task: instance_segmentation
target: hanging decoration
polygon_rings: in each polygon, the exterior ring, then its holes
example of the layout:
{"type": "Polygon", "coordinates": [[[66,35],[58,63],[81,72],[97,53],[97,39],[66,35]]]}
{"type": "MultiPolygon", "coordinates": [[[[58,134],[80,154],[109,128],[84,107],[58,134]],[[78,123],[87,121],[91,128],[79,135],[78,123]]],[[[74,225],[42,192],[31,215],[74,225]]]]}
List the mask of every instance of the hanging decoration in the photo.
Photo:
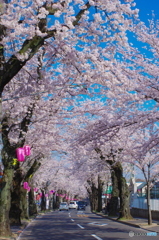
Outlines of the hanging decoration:
{"type": "Polygon", "coordinates": [[[29,186],[28,183],[29,182],[24,182],[23,184],[23,188],[27,190],[29,186]]]}
{"type": "Polygon", "coordinates": [[[48,192],[51,194],[56,193],[54,192],[56,191],[52,190],[48,192]]]}
{"type": "Polygon", "coordinates": [[[29,156],[31,153],[30,146],[29,145],[25,145],[24,148],[24,152],[26,156],[29,156]]]}
{"type": "Polygon", "coordinates": [[[18,162],[17,158],[13,158],[13,162],[12,165],[15,166],[18,162]]]}
{"type": "Polygon", "coordinates": [[[16,150],[17,160],[21,162],[25,161],[25,156],[29,156],[30,154],[30,146],[29,145],[25,145],[22,149],[22,146],[21,148],[17,148],[16,150]]]}
{"type": "Polygon", "coordinates": [[[25,155],[24,148],[17,148],[16,151],[18,161],[23,162],[25,159],[25,155]]]}

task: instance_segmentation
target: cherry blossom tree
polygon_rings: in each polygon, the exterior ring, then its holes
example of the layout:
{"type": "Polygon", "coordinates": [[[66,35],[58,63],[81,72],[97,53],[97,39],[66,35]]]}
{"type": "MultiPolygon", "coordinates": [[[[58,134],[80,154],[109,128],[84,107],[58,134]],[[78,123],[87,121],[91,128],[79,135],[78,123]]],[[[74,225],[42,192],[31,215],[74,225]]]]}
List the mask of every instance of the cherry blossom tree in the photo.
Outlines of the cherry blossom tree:
{"type": "Polygon", "coordinates": [[[87,191],[87,193],[89,197],[91,209],[93,211],[101,211],[102,209],[102,195],[104,188],[106,185],[110,176],[108,167],[105,165],[103,163],[94,150],[94,152],[87,149],[79,145],[77,146],[70,146],[68,149],[68,158],[70,162],[71,169],[70,170],[70,174],[76,176],[76,178],[80,181],[87,191]]]}
{"type": "Polygon", "coordinates": [[[159,177],[159,169],[158,148],[158,134],[157,125],[152,126],[150,128],[140,129],[134,132],[130,136],[128,132],[127,135],[129,139],[129,140],[125,145],[123,153],[123,160],[129,162],[141,170],[145,179],[147,187],[147,195],[148,217],[148,224],[150,225],[152,224],[152,220],[150,202],[150,190],[155,181],[158,181],[159,177]]]}
{"type": "MultiPolygon", "coordinates": [[[[29,91],[34,94],[36,89],[37,79],[34,75],[30,75],[30,82],[25,79],[21,89],[18,86],[19,79],[23,80],[23,73],[27,71],[29,75],[30,70],[26,69],[27,64],[31,64],[30,60],[41,51],[44,49],[53,56],[48,55],[48,59],[51,59],[50,64],[56,62],[52,79],[56,76],[57,82],[62,89],[61,94],[63,89],[74,96],[77,91],[69,91],[68,86],[76,84],[96,82],[97,76],[99,82],[103,82],[103,77],[105,75],[101,66],[100,72],[97,68],[99,61],[101,65],[106,64],[98,60],[99,55],[102,50],[100,46],[101,39],[104,31],[105,35],[102,41],[106,43],[118,41],[118,44],[127,45],[126,31],[132,24],[132,16],[137,15],[137,10],[132,10],[131,0],[121,1],[115,0],[113,5],[111,1],[96,0],[82,1],[77,0],[72,3],[68,0],[55,2],[51,0],[46,2],[37,0],[28,2],[24,1],[3,1],[1,5],[0,26],[1,31],[0,38],[1,42],[0,49],[0,95],[3,100],[5,98],[4,91],[6,91],[10,82],[16,83],[15,88],[11,88],[9,92],[11,97],[27,96],[29,91]],[[89,10],[95,11],[96,8],[98,11],[91,14],[91,19],[89,19],[89,10]],[[62,65],[58,67],[58,71],[56,71],[59,61],[62,65]],[[64,78],[60,73],[65,70],[64,78]],[[48,20],[49,16],[52,16],[49,24],[48,20]],[[89,40],[93,37],[93,41],[89,40]]],[[[5,208],[0,210],[1,222],[1,235],[10,235],[7,216],[10,208],[10,203],[5,201],[5,199],[10,199],[9,195],[9,191],[13,177],[13,173],[12,158],[14,154],[15,148],[7,141],[6,134],[8,134],[8,118],[3,118],[1,109],[1,117],[4,148],[3,146],[2,158],[4,169],[3,181],[5,185],[4,195],[1,199],[5,208]],[[9,154],[8,147],[10,147],[10,156],[9,154]]],[[[48,73],[45,77],[43,76],[40,80],[47,85],[47,80],[52,78],[48,73]]],[[[103,53],[104,58],[109,58],[113,55],[105,50],[103,53]]],[[[48,88],[40,88],[45,91],[52,85],[48,84],[48,88]]],[[[23,135],[27,131],[23,129],[21,133],[23,135]]],[[[31,66],[34,73],[34,65],[31,66]]],[[[34,104],[29,100],[33,108],[34,104]]],[[[22,103],[19,102],[19,110],[22,103]]],[[[35,68],[37,68],[37,63],[35,62],[35,68]]],[[[11,135],[16,132],[12,130],[11,135]]],[[[24,141],[24,139],[19,144],[21,145],[24,141]]],[[[48,63],[48,71],[50,66],[48,63]]],[[[28,124],[25,126],[28,128],[28,124]]],[[[14,142],[13,136],[12,141],[14,142]]]]}

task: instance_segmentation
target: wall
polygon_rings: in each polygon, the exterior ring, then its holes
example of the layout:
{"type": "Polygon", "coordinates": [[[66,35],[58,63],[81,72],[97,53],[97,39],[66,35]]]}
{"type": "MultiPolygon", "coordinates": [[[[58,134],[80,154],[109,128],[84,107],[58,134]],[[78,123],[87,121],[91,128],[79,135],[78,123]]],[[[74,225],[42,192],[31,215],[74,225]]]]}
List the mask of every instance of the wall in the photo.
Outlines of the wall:
{"type": "MultiPolygon", "coordinates": [[[[146,209],[133,208],[130,210],[132,217],[147,218],[148,218],[148,210],[146,209]]],[[[155,220],[159,220],[159,211],[153,211],[152,209],[151,213],[152,211],[152,219],[155,220]]]]}

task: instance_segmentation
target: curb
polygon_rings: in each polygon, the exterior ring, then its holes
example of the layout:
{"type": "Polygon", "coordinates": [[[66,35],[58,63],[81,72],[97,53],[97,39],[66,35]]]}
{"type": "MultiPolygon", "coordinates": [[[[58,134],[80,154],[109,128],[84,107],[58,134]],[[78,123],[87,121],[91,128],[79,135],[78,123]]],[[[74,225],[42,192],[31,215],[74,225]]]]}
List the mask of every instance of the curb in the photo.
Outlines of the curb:
{"type": "Polygon", "coordinates": [[[29,223],[28,221],[28,224],[23,224],[20,226],[20,230],[18,230],[18,231],[14,233],[14,231],[12,231],[12,230],[11,228],[12,236],[8,237],[0,237],[0,240],[17,240],[21,232],[26,228],[29,223]]]}
{"type": "Polygon", "coordinates": [[[39,215],[36,215],[35,218],[29,219],[30,220],[26,221],[23,223],[22,224],[22,225],[17,227],[20,229],[15,232],[14,231],[12,227],[13,227],[15,226],[11,226],[11,228],[12,236],[8,237],[0,237],[0,240],[18,240],[19,235],[23,232],[23,231],[32,221],[33,220],[39,215]]]}
{"type": "Polygon", "coordinates": [[[145,227],[139,224],[132,223],[119,220],[115,219],[99,213],[94,213],[100,216],[116,222],[117,222],[127,225],[143,229],[148,231],[155,232],[159,233],[159,231],[155,231],[151,229],[152,230],[147,229],[150,227],[154,227],[159,225],[158,224],[152,225],[154,226],[148,225],[148,227],[145,227]]]}
{"type": "MultiPolygon", "coordinates": [[[[20,229],[17,233],[12,233],[17,236],[13,237],[12,237],[8,239],[8,238],[3,240],[17,240],[19,239],[19,236],[27,226],[39,216],[42,215],[44,215],[48,212],[38,212],[34,217],[29,219],[29,220],[24,222],[21,227],[21,231],[20,229]]],[[[4,239],[0,239],[1,240],[2,240],[4,239]]]]}

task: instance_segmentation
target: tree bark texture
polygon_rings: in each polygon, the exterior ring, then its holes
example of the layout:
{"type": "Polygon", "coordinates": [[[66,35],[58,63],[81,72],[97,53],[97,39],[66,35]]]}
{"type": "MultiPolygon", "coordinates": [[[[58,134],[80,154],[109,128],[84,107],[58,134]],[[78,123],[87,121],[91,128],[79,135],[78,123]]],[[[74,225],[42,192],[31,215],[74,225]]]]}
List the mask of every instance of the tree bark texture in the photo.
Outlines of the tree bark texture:
{"type": "Polygon", "coordinates": [[[28,195],[29,195],[29,216],[33,216],[37,214],[37,209],[36,204],[34,198],[34,192],[32,186],[30,190],[30,191],[28,195]]]}
{"type": "Polygon", "coordinates": [[[112,194],[109,205],[108,215],[111,216],[118,216],[118,204],[119,192],[118,183],[118,179],[114,171],[112,169],[111,173],[112,185],[112,194]]]}
{"type": "Polygon", "coordinates": [[[7,121],[7,117],[4,117],[2,123],[2,137],[3,147],[1,151],[2,159],[3,167],[4,165],[3,178],[1,179],[0,198],[0,236],[11,236],[10,223],[9,218],[9,214],[11,203],[11,191],[13,188],[12,184],[14,171],[13,160],[13,159],[15,156],[15,146],[11,146],[8,139],[8,129],[7,131],[8,126],[7,121]]]}
{"type": "Polygon", "coordinates": [[[28,202],[27,196],[28,194],[27,190],[22,187],[20,189],[21,194],[20,192],[20,207],[22,211],[21,214],[21,219],[25,219],[27,220],[29,219],[29,215],[28,202]]]}
{"type": "Polygon", "coordinates": [[[10,209],[11,195],[11,190],[13,175],[13,169],[5,169],[3,175],[3,177],[0,184],[0,236],[11,236],[12,234],[10,229],[9,214],[10,209]]]}
{"type": "Polygon", "coordinates": [[[13,181],[13,188],[11,194],[11,207],[9,216],[10,218],[10,223],[16,225],[21,225],[21,218],[28,219],[28,218],[36,213],[36,205],[33,197],[30,194],[30,201],[28,205],[29,198],[28,200],[27,197],[27,190],[22,191],[21,184],[23,180],[29,182],[30,176],[32,176],[36,171],[39,168],[40,164],[36,159],[29,169],[24,178],[23,177],[22,171],[19,168],[15,170],[13,181]],[[29,204],[29,208],[28,210],[28,206],[29,204]],[[21,195],[22,193],[22,197],[21,195]],[[34,211],[33,209],[34,207],[34,211]],[[29,216],[28,214],[29,212],[29,216]],[[22,213],[22,217],[21,215],[22,213]]]}
{"type": "Polygon", "coordinates": [[[132,219],[132,217],[130,211],[130,192],[128,186],[126,182],[126,180],[122,175],[120,178],[121,185],[120,192],[120,205],[119,218],[132,219]]]}
{"type": "MultiPolygon", "coordinates": [[[[110,208],[109,215],[114,216],[115,216],[119,213],[117,212],[118,200],[118,196],[120,199],[120,203],[119,218],[132,219],[130,212],[129,200],[130,194],[125,178],[123,176],[123,169],[120,161],[115,161],[115,153],[112,148],[111,151],[107,156],[107,159],[104,155],[103,157],[102,151],[98,148],[95,149],[95,150],[100,156],[101,160],[105,161],[110,167],[111,169],[111,175],[113,191],[112,196],[110,203],[110,208]]],[[[121,151],[121,149],[119,149],[118,152],[119,154],[121,151]]]]}
{"type": "Polygon", "coordinates": [[[41,190],[42,194],[41,201],[41,211],[46,211],[46,201],[45,194],[44,190],[41,190]]]}
{"type": "Polygon", "coordinates": [[[20,192],[21,187],[21,183],[23,178],[22,174],[22,170],[19,168],[15,171],[13,179],[13,187],[11,193],[11,206],[9,214],[10,222],[11,225],[21,225],[21,213],[22,211],[20,207],[20,203],[21,197],[20,199],[21,190],[20,192]]]}
{"type": "MultiPolygon", "coordinates": [[[[117,162],[111,166],[112,170],[112,180],[114,191],[113,195],[114,194],[116,201],[116,205],[117,203],[117,198],[119,195],[120,201],[119,218],[132,219],[132,217],[130,213],[129,199],[130,193],[127,185],[126,180],[123,176],[123,170],[122,166],[120,162],[117,162]]],[[[111,209],[111,206],[110,207],[111,209]]]]}
{"type": "Polygon", "coordinates": [[[90,181],[91,180],[87,181],[89,185],[89,188],[87,188],[88,194],[89,192],[89,197],[90,201],[91,211],[98,211],[98,188],[97,188],[92,180],[90,181]]]}
{"type": "Polygon", "coordinates": [[[92,193],[92,211],[98,211],[98,190],[95,185],[96,184],[92,183],[92,189],[91,187],[92,193]]]}
{"type": "Polygon", "coordinates": [[[99,175],[98,177],[98,212],[102,211],[102,199],[103,187],[103,183],[99,175]]]}
{"type": "MultiPolygon", "coordinates": [[[[25,189],[21,188],[21,195],[20,193],[21,201],[21,211],[22,209],[21,218],[24,219],[28,219],[31,212],[31,215],[34,210],[35,212],[35,208],[33,211],[33,205],[34,207],[36,206],[34,198],[30,196],[25,189]],[[29,200],[29,195],[30,197],[31,198],[33,199],[29,200]],[[30,201],[29,203],[28,205],[28,201],[30,201]],[[32,210],[30,209],[31,207],[32,209],[32,210]],[[28,194],[28,199],[27,197],[28,194]]],[[[30,177],[34,175],[33,174],[37,171],[41,164],[38,160],[39,159],[35,159],[32,165],[29,169],[25,175],[24,179],[23,180],[24,182],[28,182],[30,181],[30,177]]],[[[30,186],[30,183],[29,184],[30,186]]]]}
{"type": "Polygon", "coordinates": [[[148,180],[147,185],[147,200],[148,214],[148,225],[151,225],[152,223],[152,216],[150,202],[150,183],[148,180]]]}

